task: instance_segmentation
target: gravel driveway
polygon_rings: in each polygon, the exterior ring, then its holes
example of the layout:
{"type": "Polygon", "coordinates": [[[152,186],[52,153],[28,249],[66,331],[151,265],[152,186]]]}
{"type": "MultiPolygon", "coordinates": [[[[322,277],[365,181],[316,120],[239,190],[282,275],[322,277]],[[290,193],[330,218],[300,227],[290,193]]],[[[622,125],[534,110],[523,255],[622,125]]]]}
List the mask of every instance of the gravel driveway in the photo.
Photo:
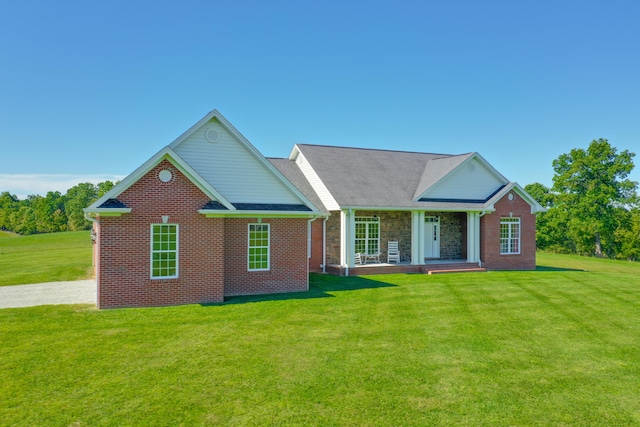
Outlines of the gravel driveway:
{"type": "Polygon", "coordinates": [[[92,279],[90,280],[85,280],[62,282],[54,282],[35,284],[0,287],[0,308],[11,308],[58,304],[96,304],[96,281],[92,279]]]}

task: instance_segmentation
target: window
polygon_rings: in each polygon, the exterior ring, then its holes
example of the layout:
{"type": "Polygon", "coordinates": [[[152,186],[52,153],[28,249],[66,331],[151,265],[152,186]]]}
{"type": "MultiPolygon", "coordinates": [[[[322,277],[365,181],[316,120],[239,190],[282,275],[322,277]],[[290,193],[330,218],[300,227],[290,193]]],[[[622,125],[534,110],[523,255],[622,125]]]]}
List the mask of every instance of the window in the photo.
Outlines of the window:
{"type": "Polygon", "coordinates": [[[250,271],[263,270],[269,270],[270,256],[270,231],[269,224],[249,224],[249,231],[248,236],[249,240],[248,245],[248,268],[250,271]]]}
{"type": "Polygon", "coordinates": [[[174,278],[178,277],[178,224],[151,224],[151,278],[174,278]]]}
{"type": "Polygon", "coordinates": [[[501,218],[500,223],[500,254],[520,254],[520,218],[510,218],[501,218]]]}
{"type": "Polygon", "coordinates": [[[377,254],[381,251],[379,249],[380,223],[378,217],[355,217],[355,253],[377,254]]]}

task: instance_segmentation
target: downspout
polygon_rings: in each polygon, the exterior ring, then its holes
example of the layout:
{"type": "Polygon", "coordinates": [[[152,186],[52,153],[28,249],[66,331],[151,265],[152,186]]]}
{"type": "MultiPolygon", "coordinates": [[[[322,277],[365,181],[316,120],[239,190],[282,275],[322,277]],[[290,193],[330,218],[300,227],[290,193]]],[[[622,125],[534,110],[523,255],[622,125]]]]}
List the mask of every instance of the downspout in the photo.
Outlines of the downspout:
{"type": "Polygon", "coordinates": [[[311,261],[312,257],[312,246],[313,242],[312,237],[312,222],[313,222],[319,217],[315,216],[308,220],[308,251],[307,272],[307,290],[309,290],[309,265],[311,261]]]}
{"type": "Polygon", "coordinates": [[[322,238],[322,272],[326,274],[326,225],[328,218],[329,217],[324,217],[323,223],[322,238]]]}

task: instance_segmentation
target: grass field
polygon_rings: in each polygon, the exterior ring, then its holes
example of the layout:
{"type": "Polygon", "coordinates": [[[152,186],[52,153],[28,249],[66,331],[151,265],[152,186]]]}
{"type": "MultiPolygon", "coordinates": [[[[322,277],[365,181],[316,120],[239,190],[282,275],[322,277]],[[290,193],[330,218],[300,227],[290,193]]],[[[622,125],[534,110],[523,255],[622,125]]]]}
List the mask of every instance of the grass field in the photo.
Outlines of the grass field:
{"type": "Polygon", "coordinates": [[[22,236],[0,231],[0,286],[58,281],[86,279],[91,277],[92,248],[89,231],[42,234],[22,236]]]}
{"type": "Polygon", "coordinates": [[[217,305],[98,311],[88,306],[52,306],[0,310],[0,424],[98,426],[143,425],[373,425],[394,426],[455,425],[640,425],[640,264],[545,254],[539,254],[539,271],[474,273],[443,275],[396,275],[347,278],[313,275],[311,292],[285,295],[235,298],[217,305]]]}

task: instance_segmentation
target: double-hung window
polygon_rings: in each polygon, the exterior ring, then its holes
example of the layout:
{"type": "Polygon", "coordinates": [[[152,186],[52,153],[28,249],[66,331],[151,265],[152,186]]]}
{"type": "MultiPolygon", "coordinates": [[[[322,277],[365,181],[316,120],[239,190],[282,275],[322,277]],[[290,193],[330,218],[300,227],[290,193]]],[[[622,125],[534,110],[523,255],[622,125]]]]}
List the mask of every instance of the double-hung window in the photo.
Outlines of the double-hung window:
{"type": "Polygon", "coordinates": [[[378,254],[379,252],[380,222],[378,217],[355,217],[355,253],[372,254],[378,254]]]}
{"type": "Polygon", "coordinates": [[[151,278],[174,278],[178,277],[178,243],[179,232],[177,224],[151,224],[151,278]]]}
{"type": "Polygon", "coordinates": [[[520,254],[520,218],[505,217],[500,219],[500,254],[520,254]]]}
{"type": "Polygon", "coordinates": [[[248,233],[248,270],[251,271],[270,270],[270,229],[269,224],[249,224],[248,233]]]}

